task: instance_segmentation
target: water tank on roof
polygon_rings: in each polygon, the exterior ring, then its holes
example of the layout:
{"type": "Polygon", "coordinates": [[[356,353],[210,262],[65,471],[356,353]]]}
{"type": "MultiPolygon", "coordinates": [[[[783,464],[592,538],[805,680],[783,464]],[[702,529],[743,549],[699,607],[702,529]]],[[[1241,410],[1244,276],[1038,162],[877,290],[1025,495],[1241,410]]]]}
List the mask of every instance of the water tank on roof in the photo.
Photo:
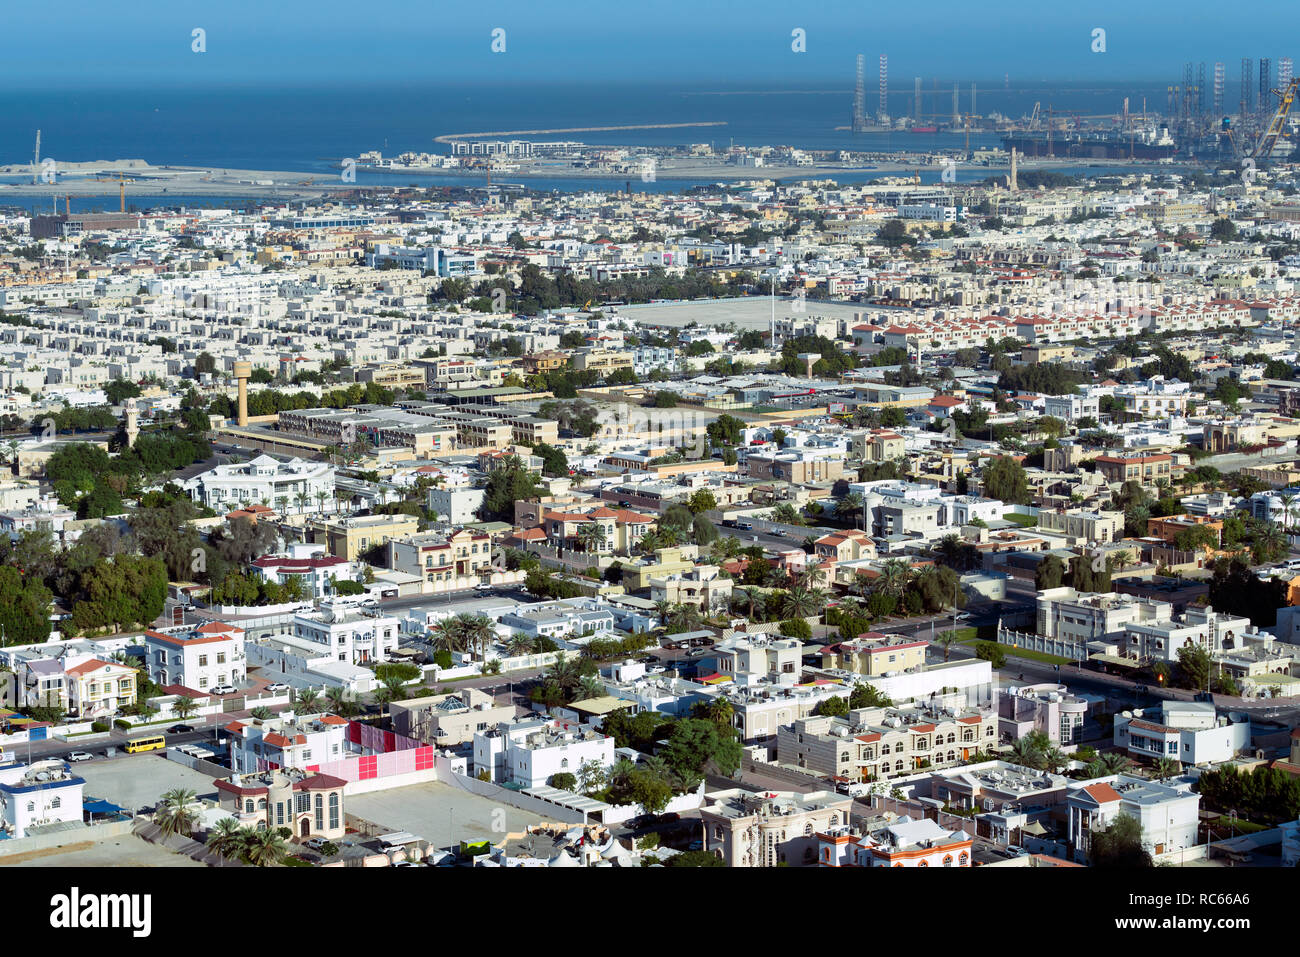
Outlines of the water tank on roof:
{"type": "Polygon", "coordinates": [[[1122,712],[1122,716],[1127,719],[1132,719],[1134,715],[1131,711],[1126,710],[1122,712]]]}

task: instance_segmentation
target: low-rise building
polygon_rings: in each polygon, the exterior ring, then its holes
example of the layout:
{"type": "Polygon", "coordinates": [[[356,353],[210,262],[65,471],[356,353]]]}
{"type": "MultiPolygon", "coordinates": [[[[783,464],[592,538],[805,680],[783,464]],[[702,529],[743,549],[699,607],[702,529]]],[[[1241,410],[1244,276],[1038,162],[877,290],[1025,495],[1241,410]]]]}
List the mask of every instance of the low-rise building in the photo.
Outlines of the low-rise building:
{"type": "Polygon", "coordinates": [[[1198,829],[1199,795],[1192,791],[1190,783],[1180,779],[1172,783],[1158,783],[1120,775],[1072,785],[1066,798],[1068,817],[1068,840],[1076,860],[1084,863],[1090,854],[1092,834],[1110,826],[1120,814],[1126,814],[1140,822],[1143,847],[1150,853],[1157,855],[1196,846],[1198,829]]]}
{"type": "Polygon", "coordinates": [[[1239,712],[1219,716],[1213,703],[1162,701],[1159,712],[1151,713],[1150,709],[1128,710],[1114,717],[1113,743],[1135,757],[1150,760],[1168,758],[1185,765],[1202,765],[1228,761],[1250,745],[1250,725],[1248,716],[1239,712]]]}
{"type": "Polygon", "coordinates": [[[83,818],[83,797],[84,779],[73,773],[62,760],[47,760],[26,764],[11,762],[0,766],[0,824],[8,838],[25,838],[35,829],[66,822],[81,822],[83,818]]]}
{"type": "Polygon", "coordinates": [[[345,780],[330,775],[291,768],[287,770],[268,770],[257,773],[237,773],[228,778],[215,780],[219,805],[242,826],[258,829],[289,828],[297,840],[320,838],[328,840],[341,840],[346,832],[344,797],[345,780]]]}
{"type": "Polygon", "coordinates": [[[513,720],[515,716],[515,705],[498,706],[492,696],[474,688],[466,688],[456,693],[422,697],[390,702],[388,710],[395,733],[441,747],[452,747],[472,741],[474,734],[513,720]]]}
{"type": "Polygon", "coordinates": [[[252,773],[278,769],[307,769],[311,765],[335,761],[347,756],[347,720],[332,714],[299,715],[286,711],[273,718],[235,720],[224,726],[230,737],[231,768],[240,773],[252,773]]]}
{"type": "Polygon", "coordinates": [[[830,791],[819,791],[806,793],[771,791],[754,792],[737,788],[705,794],[705,805],[700,809],[704,850],[720,859],[729,867],[815,866],[819,849],[817,834],[831,831],[849,822],[853,799],[830,791]]]}
{"type": "Polygon", "coordinates": [[[594,762],[605,771],[614,764],[615,756],[614,739],[595,731],[562,721],[535,719],[500,724],[484,731],[476,731],[473,737],[473,763],[475,773],[487,772],[491,781],[501,784],[514,784],[529,788],[545,786],[553,775],[564,772],[577,776],[584,765],[594,762]]]}
{"type": "Polygon", "coordinates": [[[246,678],[246,665],[243,628],[222,622],[212,621],[196,627],[187,626],[145,631],[146,663],[150,678],[157,684],[163,686],[175,685],[198,691],[206,691],[219,686],[239,686],[246,678]]]}
{"type": "Polygon", "coordinates": [[[963,831],[950,831],[928,818],[913,820],[906,815],[889,822],[882,822],[864,831],[854,827],[842,825],[816,835],[819,845],[817,864],[823,867],[971,867],[973,838],[963,831]]]}

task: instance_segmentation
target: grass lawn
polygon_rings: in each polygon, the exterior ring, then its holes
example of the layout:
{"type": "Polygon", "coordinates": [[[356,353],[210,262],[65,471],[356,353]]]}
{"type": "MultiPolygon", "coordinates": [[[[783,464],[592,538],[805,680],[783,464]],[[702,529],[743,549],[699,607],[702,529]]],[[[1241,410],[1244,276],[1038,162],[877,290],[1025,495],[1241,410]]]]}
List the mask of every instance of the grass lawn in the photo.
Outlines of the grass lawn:
{"type": "Polygon", "coordinates": [[[1053,665],[1070,665],[1076,663],[1071,659],[1025,649],[1014,648],[1008,645],[1001,645],[1009,658],[1022,658],[1053,665]]]}
{"type": "Polygon", "coordinates": [[[1006,513],[1001,517],[1006,521],[1024,527],[1031,527],[1037,525],[1037,518],[1034,516],[1025,515],[1017,513],[1006,513]]]}
{"type": "Polygon", "coordinates": [[[1221,818],[1217,826],[1218,828],[1227,827],[1239,834],[1247,834],[1270,829],[1267,826],[1255,823],[1250,821],[1229,817],[1227,818],[1221,818]]]}

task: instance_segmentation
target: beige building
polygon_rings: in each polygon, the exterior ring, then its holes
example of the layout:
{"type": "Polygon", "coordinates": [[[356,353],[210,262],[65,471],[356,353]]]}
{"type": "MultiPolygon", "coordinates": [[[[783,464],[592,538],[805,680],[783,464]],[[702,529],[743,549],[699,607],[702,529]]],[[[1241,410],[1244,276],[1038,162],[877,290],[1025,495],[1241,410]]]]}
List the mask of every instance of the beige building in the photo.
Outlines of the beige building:
{"type": "Polygon", "coordinates": [[[887,429],[876,429],[851,433],[849,451],[852,458],[865,462],[883,462],[904,458],[906,453],[905,439],[897,433],[887,429]]]}
{"type": "Polygon", "coordinates": [[[307,528],[313,543],[326,545],[330,555],[355,562],[362,553],[376,546],[385,545],[393,539],[417,534],[419,530],[419,519],[411,515],[397,513],[389,515],[377,515],[346,518],[325,522],[310,522],[307,528]]]}
{"type": "Polygon", "coordinates": [[[910,639],[904,636],[868,632],[852,640],[823,646],[821,668],[844,670],[875,677],[924,665],[928,642],[922,639],[910,639]]]}
{"type": "Polygon", "coordinates": [[[960,709],[956,715],[947,710],[924,707],[892,708],[855,709],[845,717],[818,716],[805,718],[777,731],[778,761],[828,777],[848,778],[854,781],[881,781],[909,775],[919,770],[955,766],[967,761],[978,750],[997,745],[997,716],[990,710],[960,709]]]}
{"type": "Polygon", "coordinates": [[[834,482],[844,476],[844,464],[842,459],[836,456],[817,455],[800,452],[779,452],[765,455],[750,455],[746,460],[747,475],[758,480],[777,480],[800,484],[820,482],[834,482]]]}
{"type": "Polygon", "coordinates": [[[738,788],[706,794],[704,806],[700,809],[704,850],[718,857],[729,867],[814,866],[819,845],[815,834],[848,823],[853,799],[828,791],[804,793],[767,791],[758,793],[738,788]]]}
{"type": "Polygon", "coordinates": [[[732,593],[733,580],[719,576],[719,567],[712,565],[699,565],[688,571],[650,579],[651,600],[655,602],[665,601],[672,605],[696,605],[707,612],[727,606],[732,593]]]}
{"type": "Polygon", "coordinates": [[[621,564],[623,584],[627,592],[635,592],[649,589],[652,578],[662,577],[689,572],[695,565],[695,560],[698,556],[698,547],[693,545],[656,549],[653,559],[621,564]]]}
{"type": "Polygon", "coordinates": [[[603,375],[607,375],[619,369],[624,368],[631,370],[633,366],[633,360],[630,353],[601,349],[592,349],[573,354],[573,366],[576,371],[593,370],[603,375]]]}
{"type": "Polygon", "coordinates": [[[875,544],[865,532],[856,529],[833,532],[815,541],[815,553],[819,559],[842,562],[877,558],[877,550],[875,544]]]}
{"type": "Polygon", "coordinates": [[[465,688],[454,694],[436,695],[390,702],[388,706],[393,732],[441,747],[452,747],[472,741],[474,734],[514,720],[516,715],[514,705],[498,706],[492,696],[474,688],[465,688]]]}
{"type": "Polygon", "coordinates": [[[1087,511],[1083,509],[1069,509],[1060,508],[1053,510],[1040,510],[1037,523],[1040,528],[1061,533],[1066,536],[1088,543],[1108,543],[1123,537],[1124,513],[1117,511],[1087,511]]]}

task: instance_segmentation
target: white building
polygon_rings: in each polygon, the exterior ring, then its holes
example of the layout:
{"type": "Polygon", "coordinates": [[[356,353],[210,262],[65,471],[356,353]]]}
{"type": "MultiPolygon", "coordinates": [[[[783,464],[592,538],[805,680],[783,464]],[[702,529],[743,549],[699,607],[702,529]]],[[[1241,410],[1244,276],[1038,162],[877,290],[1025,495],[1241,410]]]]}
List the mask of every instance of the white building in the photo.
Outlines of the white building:
{"type": "Polygon", "coordinates": [[[1071,424],[1081,418],[1090,417],[1097,419],[1100,414],[1100,400],[1099,396],[1073,395],[1046,396],[1044,400],[1044,411],[1045,415],[1060,419],[1071,424]]]}
{"type": "Polygon", "coordinates": [[[325,603],[316,611],[294,614],[291,635],[313,642],[339,661],[351,664],[387,661],[389,654],[397,649],[399,641],[400,621],[390,616],[361,614],[342,605],[325,603]]]}
{"type": "Polygon", "coordinates": [[[283,514],[305,514],[334,509],[335,474],[333,466],[327,463],[306,462],[295,457],[284,463],[264,453],[245,463],[218,465],[185,481],[181,486],[191,498],[219,511],[228,511],[248,505],[261,503],[283,514]]]}
{"type": "Polygon", "coordinates": [[[204,691],[223,685],[239,686],[246,678],[246,666],[243,628],[215,621],[196,627],[183,627],[145,632],[146,658],[148,673],[154,682],[163,686],[180,685],[193,690],[204,691]]]}
{"type": "Polygon", "coordinates": [[[431,513],[454,525],[462,525],[478,521],[477,512],[484,500],[486,489],[461,488],[443,488],[433,487],[427,491],[427,504],[431,513]]]}
{"type": "Polygon", "coordinates": [[[310,766],[339,760],[348,756],[347,735],[348,720],[332,714],[298,715],[285,711],[277,717],[263,720],[231,721],[224,729],[230,733],[231,768],[239,774],[287,768],[306,769],[310,766]]]}
{"type": "Polygon", "coordinates": [[[576,775],[584,764],[594,761],[606,771],[615,761],[614,738],[561,721],[526,720],[475,733],[473,740],[474,773],[487,771],[492,781],[501,784],[513,783],[529,788],[545,786],[553,775],[564,772],[576,775]]]}
{"type": "Polygon", "coordinates": [[[1191,847],[1196,844],[1198,823],[1199,795],[1191,790],[1191,784],[1183,780],[1162,784],[1121,775],[1070,786],[1066,799],[1068,814],[1068,838],[1076,859],[1081,862],[1086,860],[1090,850],[1092,833],[1106,828],[1122,813],[1139,820],[1143,845],[1153,856],[1191,847]]]}
{"type": "Polygon", "coordinates": [[[1113,737],[1115,746],[1125,748],[1133,757],[1151,759],[1168,758],[1186,765],[1202,765],[1230,760],[1239,752],[1250,746],[1250,725],[1248,715],[1238,712],[1219,717],[1213,704],[1175,701],[1162,701],[1160,713],[1151,714],[1142,710],[1126,711],[1115,717],[1113,737]]]}
{"type": "Polygon", "coordinates": [[[261,580],[284,586],[290,579],[296,579],[301,583],[304,599],[329,598],[336,594],[336,583],[342,581],[358,581],[360,577],[357,563],[349,561],[341,557],[319,555],[305,558],[294,558],[282,556],[263,556],[250,563],[250,571],[261,580]]]}
{"type": "Polygon", "coordinates": [[[16,762],[0,765],[0,824],[10,838],[24,838],[32,828],[64,822],[81,822],[83,818],[82,805],[84,780],[72,773],[63,760],[46,760],[27,765],[16,762]]]}

